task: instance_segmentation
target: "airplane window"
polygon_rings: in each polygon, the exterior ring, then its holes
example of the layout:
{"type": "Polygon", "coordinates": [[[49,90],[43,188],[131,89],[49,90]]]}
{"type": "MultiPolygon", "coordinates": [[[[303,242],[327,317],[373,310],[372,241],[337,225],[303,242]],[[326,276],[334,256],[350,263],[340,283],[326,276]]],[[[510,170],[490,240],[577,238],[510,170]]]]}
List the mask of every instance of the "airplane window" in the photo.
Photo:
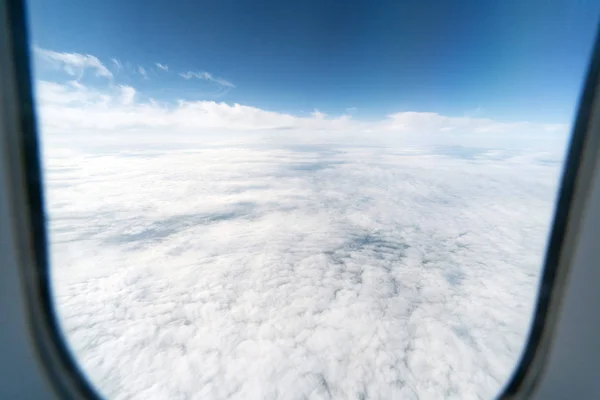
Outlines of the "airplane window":
{"type": "Polygon", "coordinates": [[[600,11],[597,1],[520,2],[424,1],[417,2],[133,1],[28,1],[36,105],[42,151],[54,310],[66,343],[83,374],[102,397],[125,399],[264,399],[495,398],[508,383],[527,344],[566,149],[600,11]]]}

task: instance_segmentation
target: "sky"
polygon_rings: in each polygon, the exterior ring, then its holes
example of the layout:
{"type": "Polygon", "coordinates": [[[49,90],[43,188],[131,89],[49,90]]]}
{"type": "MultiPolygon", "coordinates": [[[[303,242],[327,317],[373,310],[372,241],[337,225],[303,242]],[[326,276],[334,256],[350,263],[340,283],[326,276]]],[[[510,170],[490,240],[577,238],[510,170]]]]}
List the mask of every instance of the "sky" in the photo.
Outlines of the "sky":
{"type": "MultiPolygon", "coordinates": [[[[131,1],[125,3],[111,0],[98,2],[31,0],[29,4],[32,42],[40,48],[58,52],[95,55],[113,74],[115,82],[135,87],[139,96],[169,102],[177,100],[214,100],[251,106],[266,110],[305,116],[316,110],[331,115],[351,114],[356,118],[375,121],[395,112],[432,112],[447,116],[477,116],[508,122],[567,123],[571,121],[586,67],[600,9],[596,1],[431,1],[409,2],[387,1],[293,1],[289,2],[269,1],[131,1]],[[179,74],[198,73],[185,79],[179,74]],[[203,78],[207,72],[213,80],[203,78]]],[[[38,77],[48,77],[48,70],[40,69],[38,77]]]]}

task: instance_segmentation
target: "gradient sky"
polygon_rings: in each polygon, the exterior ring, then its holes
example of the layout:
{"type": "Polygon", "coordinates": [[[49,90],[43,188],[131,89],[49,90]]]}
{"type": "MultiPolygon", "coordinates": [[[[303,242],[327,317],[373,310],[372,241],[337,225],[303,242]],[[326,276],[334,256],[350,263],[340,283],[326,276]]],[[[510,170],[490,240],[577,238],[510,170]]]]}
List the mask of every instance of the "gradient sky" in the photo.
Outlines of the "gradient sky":
{"type": "Polygon", "coordinates": [[[600,10],[600,2],[579,0],[527,1],[329,1],[325,0],[289,1],[176,1],[136,0],[132,1],[30,0],[29,5],[31,41],[39,47],[55,51],[92,54],[109,66],[111,58],[117,58],[124,66],[117,77],[122,83],[134,85],[141,94],[165,101],[206,99],[245,104],[265,109],[302,115],[317,109],[332,115],[349,112],[364,120],[402,111],[426,111],[452,116],[470,115],[509,121],[567,123],[571,120],[594,36],[600,10]],[[205,71],[236,86],[223,91],[215,90],[220,85],[205,80],[180,78],[185,71],[205,71]],[[156,61],[169,66],[168,72],[155,68],[156,61]],[[138,74],[140,65],[147,71],[148,80],[138,74]]]}

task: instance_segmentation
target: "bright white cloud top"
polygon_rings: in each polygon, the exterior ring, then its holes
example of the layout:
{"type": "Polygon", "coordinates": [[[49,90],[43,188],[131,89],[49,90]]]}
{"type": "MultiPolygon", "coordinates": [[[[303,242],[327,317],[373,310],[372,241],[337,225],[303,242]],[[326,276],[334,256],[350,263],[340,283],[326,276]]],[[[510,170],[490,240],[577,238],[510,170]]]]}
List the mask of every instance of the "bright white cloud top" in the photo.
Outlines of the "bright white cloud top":
{"type": "Polygon", "coordinates": [[[132,87],[110,82],[99,88],[76,82],[39,81],[37,88],[44,151],[51,244],[53,284],[58,314],[71,348],[95,386],[108,398],[321,399],[384,399],[491,398],[501,390],[517,362],[527,334],[555,198],[565,138],[566,126],[504,122],[472,117],[449,117],[431,113],[401,112],[372,123],[346,116],[330,117],[317,110],[307,117],[285,114],[242,105],[210,101],[183,101],[167,105],[145,98],[132,87]]]}
{"type": "Polygon", "coordinates": [[[42,106],[41,112],[46,129],[75,131],[82,129],[120,133],[124,129],[169,129],[173,131],[198,134],[220,130],[226,131],[303,130],[310,132],[322,132],[371,133],[376,131],[382,134],[403,133],[418,135],[437,133],[513,134],[524,135],[566,133],[567,126],[559,124],[542,124],[523,122],[500,122],[489,119],[468,117],[447,117],[435,113],[413,112],[397,112],[380,121],[368,122],[356,120],[349,114],[336,117],[329,117],[318,110],[305,117],[265,110],[250,106],[205,100],[201,101],[180,101],[174,104],[161,104],[151,99],[123,104],[123,97],[129,98],[131,91],[136,89],[129,87],[124,94],[124,86],[114,85],[99,89],[86,86],[76,81],[62,83],[39,81],[37,88],[37,94],[42,106]]]}

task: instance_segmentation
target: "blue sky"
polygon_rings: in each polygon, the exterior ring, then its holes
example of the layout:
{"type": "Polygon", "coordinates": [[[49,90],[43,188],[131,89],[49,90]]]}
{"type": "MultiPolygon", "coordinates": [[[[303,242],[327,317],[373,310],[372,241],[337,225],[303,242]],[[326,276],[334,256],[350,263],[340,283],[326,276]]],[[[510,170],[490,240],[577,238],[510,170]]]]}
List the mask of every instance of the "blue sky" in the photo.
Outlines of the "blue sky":
{"type": "Polygon", "coordinates": [[[114,57],[133,71],[144,66],[149,80],[124,68],[115,77],[119,82],[134,85],[140,94],[162,100],[216,100],[302,115],[317,109],[334,116],[350,111],[362,119],[376,119],[394,112],[408,111],[433,112],[450,116],[475,115],[499,120],[556,123],[570,122],[595,32],[600,6],[597,1],[376,1],[265,1],[122,1],[31,0],[29,4],[31,40],[39,47],[55,51],[92,54],[108,66],[114,57]],[[206,79],[184,79],[177,74],[189,71],[205,71],[236,86],[227,89],[206,79]],[[169,72],[155,68],[156,61],[169,66],[169,72]]]}

